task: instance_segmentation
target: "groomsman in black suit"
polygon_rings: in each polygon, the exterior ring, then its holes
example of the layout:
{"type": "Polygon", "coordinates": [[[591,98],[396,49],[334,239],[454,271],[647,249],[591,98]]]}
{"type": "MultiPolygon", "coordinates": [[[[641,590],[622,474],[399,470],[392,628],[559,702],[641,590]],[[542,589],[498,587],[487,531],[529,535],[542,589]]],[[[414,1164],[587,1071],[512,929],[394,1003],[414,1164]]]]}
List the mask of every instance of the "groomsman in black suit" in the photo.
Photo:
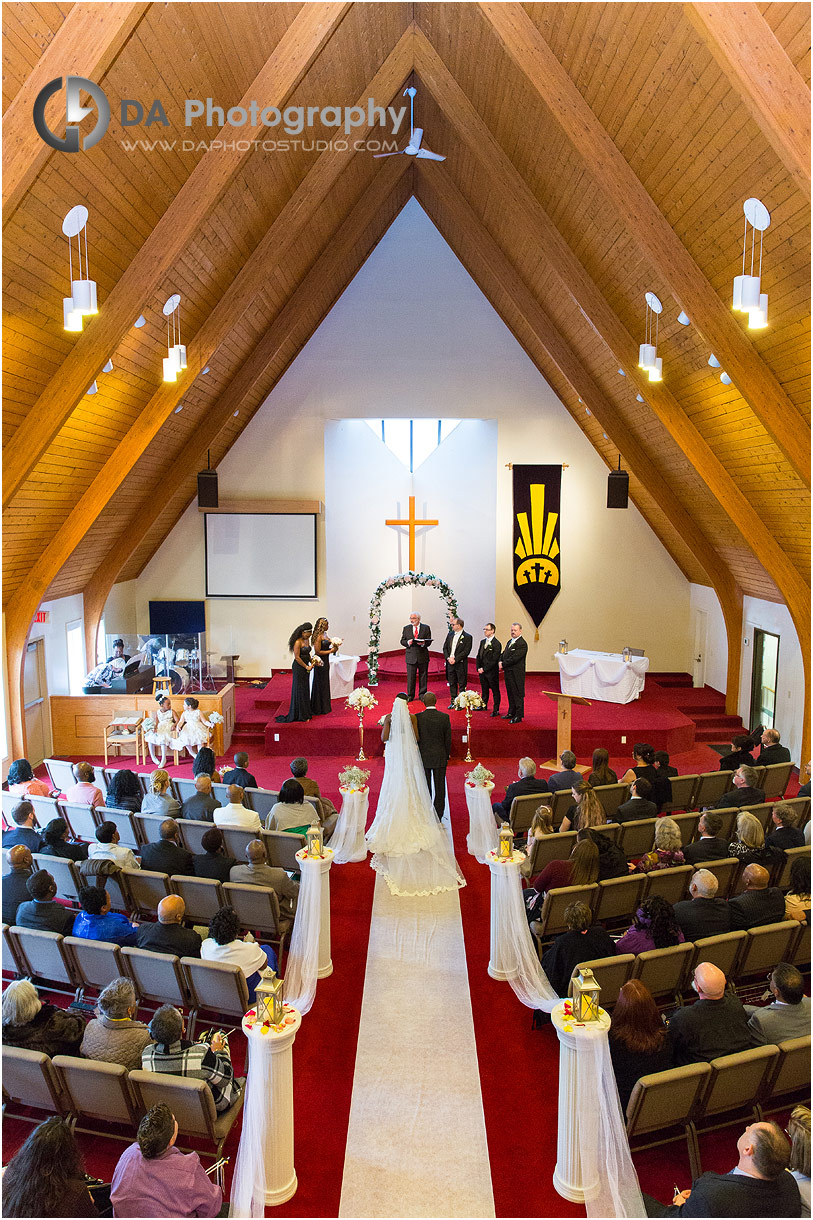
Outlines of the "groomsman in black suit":
{"type": "Polygon", "coordinates": [[[513,623],[510,630],[510,638],[502,654],[500,667],[504,672],[506,691],[508,702],[508,713],[503,717],[511,723],[520,723],[524,716],[525,672],[526,667],[527,643],[522,636],[521,624],[513,623]]]}
{"type": "Polygon", "coordinates": [[[446,660],[446,677],[450,690],[450,709],[458,693],[467,688],[467,678],[468,660],[473,644],[472,635],[464,631],[464,620],[455,617],[452,621],[451,627],[443,646],[443,653],[446,660]]]}
{"type": "Polygon", "coordinates": [[[423,700],[427,690],[429,659],[429,647],[432,642],[431,628],[421,623],[421,615],[414,612],[410,616],[410,623],[404,627],[400,643],[406,650],[405,656],[407,672],[407,692],[410,703],[415,697],[416,676],[419,681],[419,698],[423,700]]]}
{"type": "Polygon", "coordinates": [[[484,637],[479,646],[476,661],[477,671],[480,676],[481,696],[487,709],[489,692],[493,692],[493,704],[492,717],[498,717],[501,699],[499,676],[499,663],[502,651],[501,643],[496,637],[494,623],[487,623],[484,628],[484,637]]]}
{"type": "Polygon", "coordinates": [[[446,771],[451,751],[451,722],[448,714],[436,709],[436,697],[431,691],[423,697],[427,709],[417,714],[415,719],[418,727],[418,747],[424,767],[427,782],[438,818],[442,819],[445,811],[446,771]]]}

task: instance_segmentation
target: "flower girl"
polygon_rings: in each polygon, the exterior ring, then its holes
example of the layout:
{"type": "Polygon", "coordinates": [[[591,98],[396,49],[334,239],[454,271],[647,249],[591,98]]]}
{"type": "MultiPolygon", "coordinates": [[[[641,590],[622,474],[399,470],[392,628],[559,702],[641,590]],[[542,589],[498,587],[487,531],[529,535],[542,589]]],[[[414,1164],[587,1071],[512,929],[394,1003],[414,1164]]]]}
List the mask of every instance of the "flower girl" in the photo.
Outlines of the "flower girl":
{"type": "Polygon", "coordinates": [[[177,726],[177,735],[172,741],[172,746],[182,751],[186,749],[193,759],[200,747],[208,743],[210,730],[212,726],[199,710],[199,701],[191,696],[184,698],[184,709],[177,726]]]}
{"type": "Polygon", "coordinates": [[[176,728],[176,723],[170,700],[166,695],[159,692],[156,696],[157,712],[152,728],[148,729],[144,734],[144,739],[148,744],[152,761],[162,767],[166,764],[167,748],[171,748],[176,728]],[[156,757],[155,746],[160,747],[161,754],[160,759],[156,757]]]}

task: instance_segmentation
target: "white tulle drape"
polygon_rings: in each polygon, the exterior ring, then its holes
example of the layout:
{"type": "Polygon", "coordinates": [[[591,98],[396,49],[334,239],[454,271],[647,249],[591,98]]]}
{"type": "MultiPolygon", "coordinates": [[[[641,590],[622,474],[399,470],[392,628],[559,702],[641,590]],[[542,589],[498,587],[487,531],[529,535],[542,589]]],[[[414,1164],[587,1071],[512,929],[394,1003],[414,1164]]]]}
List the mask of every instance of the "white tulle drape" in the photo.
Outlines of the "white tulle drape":
{"type": "Polygon", "coordinates": [[[562,999],[554,991],[541,967],[529,926],[523,901],[518,862],[503,863],[489,860],[492,877],[491,897],[493,906],[492,917],[495,942],[492,946],[492,963],[498,975],[508,982],[521,1002],[530,1008],[550,1012],[562,999]]]}
{"type": "Polygon", "coordinates": [[[495,786],[492,782],[484,786],[471,786],[466,782],[465,789],[466,799],[469,815],[469,832],[467,838],[468,853],[474,856],[480,864],[485,863],[488,852],[496,849],[498,845],[498,833],[491,803],[491,794],[495,786]]]}
{"type": "Polygon", "coordinates": [[[427,895],[464,887],[465,881],[457,865],[449,835],[439,822],[429,795],[424,768],[418,751],[406,700],[396,698],[392,709],[389,738],[385,747],[385,770],[375,818],[365,838],[372,855],[371,866],[384,877],[392,893],[401,896],[427,895]]]}
{"type": "Polygon", "coordinates": [[[293,929],[284,974],[284,1000],[303,1014],[308,1012],[314,1001],[318,977],[322,890],[321,875],[322,861],[318,859],[300,858],[301,867],[301,880],[293,929]]]}
{"type": "Polygon", "coordinates": [[[611,1060],[606,1030],[585,1028],[579,1031],[578,1105],[579,1149],[587,1215],[592,1218],[609,1217],[645,1217],[646,1212],[637,1177],[632,1161],[611,1060]]]}
{"type": "Polygon", "coordinates": [[[247,1039],[248,1062],[245,1095],[241,1119],[241,1133],[231,1186],[229,1216],[234,1217],[261,1217],[265,1216],[266,1154],[266,1126],[270,1120],[268,1110],[274,1096],[275,1056],[254,1043],[252,1039],[247,1039]]]}
{"type": "Polygon", "coordinates": [[[367,854],[367,847],[365,839],[365,829],[369,804],[369,789],[351,790],[340,788],[343,800],[339,816],[330,843],[334,853],[334,863],[339,864],[364,860],[367,854]]]}

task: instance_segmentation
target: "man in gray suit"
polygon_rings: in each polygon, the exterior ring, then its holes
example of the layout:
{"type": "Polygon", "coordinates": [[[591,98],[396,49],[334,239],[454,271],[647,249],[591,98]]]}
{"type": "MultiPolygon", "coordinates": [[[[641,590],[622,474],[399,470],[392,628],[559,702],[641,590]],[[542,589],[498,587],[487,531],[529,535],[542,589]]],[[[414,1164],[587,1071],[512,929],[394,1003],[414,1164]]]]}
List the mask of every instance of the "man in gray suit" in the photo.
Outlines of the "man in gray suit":
{"type": "Polygon", "coordinates": [[[451,724],[449,715],[436,708],[436,696],[430,691],[423,696],[426,710],[417,714],[416,719],[418,734],[418,747],[426,776],[427,784],[432,794],[434,807],[439,819],[443,819],[445,808],[446,770],[451,751],[451,724]]]}
{"type": "Polygon", "coordinates": [[[804,980],[799,970],[791,964],[780,962],[774,970],[769,980],[769,989],[775,1000],[768,1007],[744,1006],[750,1015],[748,1025],[753,1032],[757,1044],[772,1044],[809,1034],[811,1025],[811,1000],[804,995],[804,980]]]}
{"type": "Polygon", "coordinates": [[[268,865],[265,844],[260,840],[252,840],[246,846],[245,852],[247,864],[236,864],[231,868],[229,878],[231,883],[255,885],[273,889],[277,895],[282,916],[294,917],[299,890],[299,883],[292,880],[282,868],[268,865]]]}

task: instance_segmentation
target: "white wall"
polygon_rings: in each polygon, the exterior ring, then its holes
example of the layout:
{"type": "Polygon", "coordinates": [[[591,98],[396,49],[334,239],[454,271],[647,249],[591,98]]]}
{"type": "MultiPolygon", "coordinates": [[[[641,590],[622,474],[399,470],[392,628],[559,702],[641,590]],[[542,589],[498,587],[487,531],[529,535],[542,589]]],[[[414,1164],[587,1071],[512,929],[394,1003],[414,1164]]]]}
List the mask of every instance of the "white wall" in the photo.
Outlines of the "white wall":
{"type": "Polygon", "coordinates": [[[794,763],[807,763],[808,759],[800,759],[804,702],[804,674],[801,648],[789,613],[785,605],[745,596],[743,611],[743,642],[740,685],[739,714],[746,725],[750,714],[751,684],[753,656],[753,628],[759,628],[780,636],[779,645],[775,726],[781,734],[782,743],[789,748],[794,763]]]}
{"type": "MultiPolygon", "coordinates": [[[[33,625],[29,639],[29,643],[40,638],[44,640],[46,672],[49,695],[65,695],[70,694],[67,657],[67,639],[66,630],[67,624],[79,620],[83,622],[83,601],[81,593],[71,596],[41,603],[39,610],[49,612],[49,623],[33,625]]],[[[86,664],[86,673],[92,665],[86,664]]],[[[84,650],[84,635],[81,636],[84,650]]]]}
{"type": "MultiPolygon", "coordinates": [[[[691,583],[690,588],[690,604],[692,612],[696,610],[705,612],[707,617],[705,684],[725,694],[728,659],[728,643],[724,617],[717,595],[711,587],[691,583]]],[[[691,655],[687,669],[691,672],[691,655]]],[[[693,640],[689,639],[689,647],[691,651],[693,640]]]]}
{"type": "MultiPolygon", "coordinates": [[[[479,629],[483,616],[493,617],[503,638],[512,620],[525,621],[531,670],[549,669],[558,639],[566,636],[571,646],[619,649],[626,643],[646,648],[654,669],[684,670],[691,651],[689,584],[636,510],[606,510],[607,468],[420,208],[412,199],[219,467],[221,496],[245,502],[270,498],[326,499],[328,511],[361,513],[370,466],[358,461],[343,501],[333,483],[327,499],[324,445],[334,443],[326,422],[371,417],[442,417],[496,422],[496,564],[483,546],[483,590],[495,587],[494,609],[481,611],[489,596],[475,597],[473,616],[461,599],[461,613],[479,629]],[[544,463],[567,462],[562,489],[562,591],[543,623],[538,644],[512,588],[512,515],[510,462],[544,463]]],[[[260,675],[290,663],[285,641],[296,623],[326,613],[333,629],[349,638],[365,616],[374,584],[396,570],[395,541],[383,535],[369,572],[359,579],[353,606],[335,603],[326,578],[324,521],[319,534],[319,598],[308,601],[207,601],[209,649],[239,652],[238,673],[260,675]],[[356,624],[338,620],[336,611],[356,613],[356,624]]],[[[194,505],[183,517],[137,581],[136,610],[138,629],[145,630],[149,599],[204,597],[203,524],[194,505]]],[[[476,512],[478,490],[464,462],[437,469],[437,479],[456,489],[459,519],[476,512]]],[[[439,530],[425,542],[427,566],[443,545],[439,530]]],[[[393,613],[399,620],[412,598],[389,595],[393,613]]]]}

